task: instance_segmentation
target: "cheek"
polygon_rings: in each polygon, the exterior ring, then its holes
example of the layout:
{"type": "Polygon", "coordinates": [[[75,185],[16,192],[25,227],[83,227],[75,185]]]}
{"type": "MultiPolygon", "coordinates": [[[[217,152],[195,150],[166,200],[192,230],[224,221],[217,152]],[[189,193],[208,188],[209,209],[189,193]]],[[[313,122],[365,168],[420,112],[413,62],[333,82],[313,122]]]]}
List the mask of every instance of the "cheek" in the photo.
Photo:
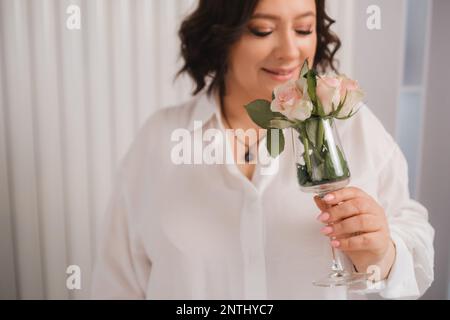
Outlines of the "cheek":
{"type": "Polygon", "coordinates": [[[315,36],[313,37],[311,37],[311,39],[303,44],[302,43],[303,47],[301,48],[302,56],[306,58],[307,56],[309,59],[310,65],[313,65],[314,58],[316,53],[317,45],[317,37],[315,36]]]}
{"type": "Polygon", "coordinates": [[[270,54],[270,49],[267,45],[260,41],[244,40],[236,46],[232,52],[232,58],[230,62],[230,66],[237,78],[241,80],[246,82],[251,81],[256,78],[259,71],[263,66],[264,60],[270,54]]]}
{"type": "Polygon", "coordinates": [[[243,68],[254,68],[260,64],[268,54],[267,44],[265,44],[261,41],[257,42],[253,41],[246,41],[244,40],[236,49],[234,56],[236,57],[235,64],[243,68]]]}

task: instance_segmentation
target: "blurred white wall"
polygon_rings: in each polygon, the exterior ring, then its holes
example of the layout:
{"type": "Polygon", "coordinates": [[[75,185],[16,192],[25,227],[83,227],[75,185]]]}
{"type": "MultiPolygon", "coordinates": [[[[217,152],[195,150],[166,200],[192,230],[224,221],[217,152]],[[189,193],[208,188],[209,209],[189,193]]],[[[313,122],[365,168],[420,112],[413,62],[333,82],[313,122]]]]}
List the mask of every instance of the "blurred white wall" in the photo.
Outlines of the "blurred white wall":
{"type": "Polygon", "coordinates": [[[419,198],[430,211],[430,220],[436,231],[435,246],[436,255],[435,260],[435,282],[423,298],[430,299],[445,298],[450,300],[450,184],[450,149],[448,140],[450,115],[450,96],[446,87],[448,83],[447,79],[450,74],[450,43],[448,35],[450,28],[450,21],[448,17],[450,13],[450,0],[433,0],[429,59],[430,63],[427,72],[428,79],[426,97],[426,108],[423,121],[424,134],[422,138],[422,144],[419,198]]]}
{"type": "MultiPolygon", "coordinates": [[[[143,121],[155,110],[186,100],[192,88],[186,77],[173,84],[172,79],[181,62],[177,60],[179,44],[176,32],[182,17],[196,0],[0,0],[0,279],[0,298],[87,298],[96,243],[96,230],[104,213],[114,173],[120,160],[143,121]],[[82,271],[82,289],[69,291],[66,287],[66,267],[73,264],[80,266],[82,271]],[[67,9],[73,3],[81,8],[81,30],[70,30],[66,27],[67,9]]],[[[395,138],[408,137],[400,141],[408,160],[414,163],[414,170],[410,170],[412,180],[421,175],[424,185],[419,198],[442,215],[432,213],[434,222],[442,226],[449,219],[442,213],[450,210],[447,201],[434,192],[436,187],[444,191],[445,178],[440,184],[431,183],[433,171],[424,166],[437,160],[435,145],[427,140],[438,135],[431,123],[424,132],[420,118],[415,130],[401,124],[409,109],[401,108],[401,98],[405,88],[404,74],[407,52],[417,52],[408,46],[408,8],[412,0],[328,0],[330,15],[338,21],[334,28],[344,43],[339,55],[341,71],[358,79],[367,93],[367,103],[395,138]],[[377,5],[381,10],[382,30],[367,30],[368,5],[377,5]]],[[[445,36],[443,29],[433,25],[433,39],[445,36]]],[[[448,283],[448,269],[439,267],[445,288],[448,283]]],[[[430,297],[444,298],[447,291],[439,287],[430,297]]],[[[426,84],[425,78],[415,89],[424,96],[426,84]]],[[[417,60],[426,70],[428,58],[426,54],[417,60]]],[[[425,100],[419,98],[416,110],[424,110],[425,100]]],[[[448,252],[447,243],[441,242],[437,247],[448,252]]],[[[448,267],[448,255],[439,262],[448,267]]],[[[437,23],[447,23],[443,14],[437,23]]],[[[439,109],[437,101],[428,101],[439,109]]],[[[448,177],[449,168],[443,168],[448,177]]]]}

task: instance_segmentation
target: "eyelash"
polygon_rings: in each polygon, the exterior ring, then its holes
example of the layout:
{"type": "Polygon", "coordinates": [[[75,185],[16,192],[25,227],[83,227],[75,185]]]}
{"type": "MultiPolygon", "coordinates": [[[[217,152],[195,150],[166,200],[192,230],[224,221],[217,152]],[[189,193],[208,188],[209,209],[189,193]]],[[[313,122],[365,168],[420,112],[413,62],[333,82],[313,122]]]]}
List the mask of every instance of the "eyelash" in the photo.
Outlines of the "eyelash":
{"type": "MultiPolygon", "coordinates": [[[[250,29],[251,33],[258,37],[265,37],[271,34],[273,32],[258,32],[260,31],[250,29]]],[[[312,34],[312,31],[308,31],[296,30],[296,33],[302,36],[306,36],[312,34]]]]}

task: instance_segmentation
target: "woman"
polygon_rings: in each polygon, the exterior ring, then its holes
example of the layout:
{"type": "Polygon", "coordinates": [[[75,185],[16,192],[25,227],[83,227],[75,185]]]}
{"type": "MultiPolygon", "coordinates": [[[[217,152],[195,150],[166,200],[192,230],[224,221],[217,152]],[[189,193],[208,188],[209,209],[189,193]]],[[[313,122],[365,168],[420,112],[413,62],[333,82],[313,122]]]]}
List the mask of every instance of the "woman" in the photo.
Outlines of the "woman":
{"type": "Polygon", "coordinates": [[[225,135],[225,154],[234,160],[223,164],[208,160],[204,153],[211,139],[203,136],[204,130],[213,129],[216,135],[230,129],[260,129],[251,120],[242,106],[255,99],[271,99],[271,91],[279,84],[298,76],[304,60],[322,71],[335,70],[334,56],[341,42],[329,29],[333,21],[325,14],[325,0],[201,0],[196,11],[183,22],[180,33],[185,64],[180,73],[187,72],[195,82],[194,99],[178,107],[159,110],[149,118],[123,161],[109,208],[94,274],[93,293],[94,298],[201,299],[281,299],[366,298],[372,296],[367,289],[356,295],[343,288],[330,289],[311,286],[312,281],[327,273],[330,266],[329,243],[342,251],[347,266],[363,273],[375,264],[378,268],[381,286],[372,294],[385,298],[416,298],[422,295],[433,281],[433,229],[427,221],[427,210],[409,197],[406,162],[399,148],[366,105],[351,119],[337,123],[352,175],[352,186],[329,194],[327,198],[319,199],[300,192],[296,180],[292,150],[288,147],[280,157],[264,165],[250,160],[265,151],[265,132],[258,130],[254,143],[239,140],[237,136],[225,135]],[[239,144],[245,144],[245,162],[237,149],[239,144]]]}

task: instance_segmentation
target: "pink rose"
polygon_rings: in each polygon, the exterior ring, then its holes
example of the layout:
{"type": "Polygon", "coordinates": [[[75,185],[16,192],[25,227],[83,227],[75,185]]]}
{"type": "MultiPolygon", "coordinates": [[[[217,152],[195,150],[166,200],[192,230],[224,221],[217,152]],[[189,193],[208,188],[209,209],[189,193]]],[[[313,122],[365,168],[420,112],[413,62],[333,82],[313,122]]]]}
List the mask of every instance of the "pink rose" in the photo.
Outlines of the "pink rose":
{"type": "Polygon", "coordinates": [[[362,101],[364,97],[364,92],[360,89],[359,84],[355,81],[349,78],[342,74],[339,78],[341,83],[340,94],[342,101],[347,93],[347,97],[344,105],[340,112],[339,111],[338,117],[346,117],[351,113],[355,111],[358,106],[362,101]]]}
{"type": "Polygon", "coordinates": [[[336,110],[341,100],[340,89],[341,81],[336,77],[326,75],[324,76],[318,77],[317,81],[316,94],[318,98],[322,105],[325,115],[328,115],[335,110],[336,110]]]}
{"type": "Polygon", "coordinates": [[[312,103],[309,100],[306,95],[304,96],[303,92],[303,88],[299,88],[299,82],[291,80],[275,88],[274,92],[275,98],[271,104],[271,110],[274,112],[278,112],[284,115],[290,120],[298,120],[303,121],[310,117],[313,107],[312,103]]]}
{"type": "Polygon", "coordinates": [[[343,75],[339,76],[324,75],[317,79],[317,83],[316,94],[322,105],[325,115],[328,115],[337,109],[339,105],[344,99],[347,93],[347,96],[344,106],[342,108],[337,117],[345,117],[355,110],[357,106],[362,100],[364,95],[357,82],[343,75]]]}

